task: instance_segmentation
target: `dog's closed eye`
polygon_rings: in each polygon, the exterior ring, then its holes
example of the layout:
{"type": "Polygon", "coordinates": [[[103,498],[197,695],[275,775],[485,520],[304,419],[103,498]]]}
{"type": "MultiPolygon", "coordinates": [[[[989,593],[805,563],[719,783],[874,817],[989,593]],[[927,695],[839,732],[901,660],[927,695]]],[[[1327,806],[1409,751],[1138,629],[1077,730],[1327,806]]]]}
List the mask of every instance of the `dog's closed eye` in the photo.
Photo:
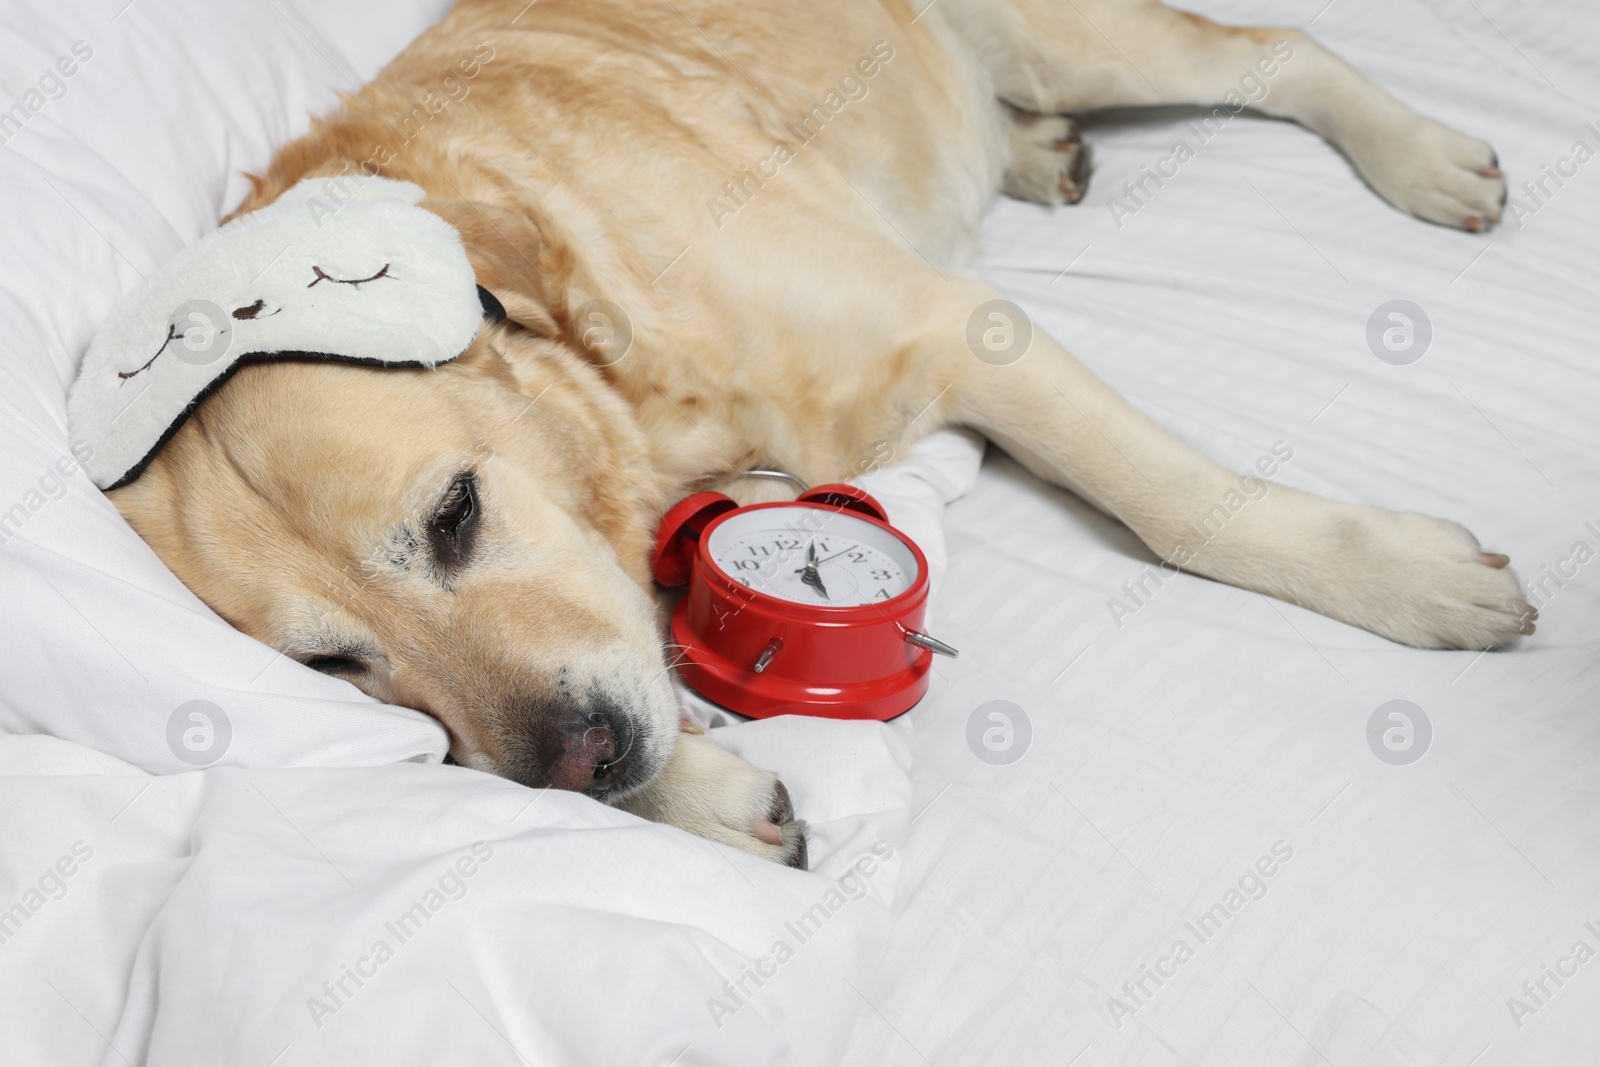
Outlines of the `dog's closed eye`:
{"type": "Polygon", "coordinates": [[[304,665],[322,673],[343,677],[362,673],[367,670],[367,665],[360,660],[352,657],[339,655],[317,655],[302,661],[304,665]]]}
{"type": "Polygon", "coordinates": [[[430,518],[428,524],[428,537],[436,563],[446,571],[463,565],[470,557],[480,508],[475,473],[465,472],[456,478],[430,518]]]}

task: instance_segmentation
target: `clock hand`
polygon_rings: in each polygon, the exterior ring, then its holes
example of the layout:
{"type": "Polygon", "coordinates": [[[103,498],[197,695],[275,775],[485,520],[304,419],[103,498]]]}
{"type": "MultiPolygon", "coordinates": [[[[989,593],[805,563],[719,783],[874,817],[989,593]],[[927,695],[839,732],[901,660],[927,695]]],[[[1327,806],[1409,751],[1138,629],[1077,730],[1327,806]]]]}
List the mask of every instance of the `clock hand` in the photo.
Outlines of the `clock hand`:
{"type": "Polygon", "coordinates": [[[813,539],[807,546],[807,561],[802,573],[802,582],[812,587],[825,599],[831,599],[826,591],[817,569],[818,565],[815,542],[813,539]]]}
{"type": "MultiPolygon", "coordinates": [[[[817,567],[821,564],[837,558],[842,555],[854,550],[853,548],[848,548],[832,554],[817,561],[817,567]]],[[[796,568],[794,573],[798,573],[807,568],[796,568]]],[[[811,565],[808,563],[808,567],[811,565]]]]}

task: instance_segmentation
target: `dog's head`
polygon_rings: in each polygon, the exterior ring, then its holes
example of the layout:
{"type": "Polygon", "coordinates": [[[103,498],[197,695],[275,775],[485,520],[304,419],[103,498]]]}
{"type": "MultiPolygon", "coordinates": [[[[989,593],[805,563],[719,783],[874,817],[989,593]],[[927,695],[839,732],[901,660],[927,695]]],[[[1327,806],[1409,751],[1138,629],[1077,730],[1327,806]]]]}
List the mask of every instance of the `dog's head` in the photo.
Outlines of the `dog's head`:
{"type": "Polygon", "coordinates": [[[574,789],[617,800],[655,776],[675,741],[677,706],[665,665],[646,563],[651,522],[660,505],[643,438],[628,410],[537,303],[516,295],[512,322],[484,329],[463,357],[433,370],[359,367],[319,361],[281,361],[247,365],[199,406],[138,479],[111,494],[119,509],[184,582],[229,622],[305,665],[348,681],[376,698],[431,713],[447,727],[457,761],[532,785],[574,789]]]}

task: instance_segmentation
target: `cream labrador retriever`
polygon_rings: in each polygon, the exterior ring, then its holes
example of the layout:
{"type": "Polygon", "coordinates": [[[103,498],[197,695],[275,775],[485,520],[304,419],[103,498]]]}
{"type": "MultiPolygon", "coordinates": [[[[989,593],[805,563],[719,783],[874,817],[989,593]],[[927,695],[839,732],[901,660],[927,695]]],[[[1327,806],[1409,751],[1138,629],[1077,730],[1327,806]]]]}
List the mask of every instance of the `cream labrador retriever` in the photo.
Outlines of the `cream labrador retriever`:
{"type": "Polygon", "coordinates": [[[430,372],[282,361],[248,367],[207,400],[135,482],[113,493],[118,507],[188,585],[241,630],[382,700],[422,709],[446,725],[456,761],[533,785],[588,791],[606,802],[778,861],[804,863],[804,835],[780,784],[680,722],[646,561],[655,522],[671,501],[759,466],[779,467],[813,484],[847,478],[941,425],[974,426],[1035,472],[1125,522],[1161,559],[1423,648],[1491,648],[1534,628],[1515,577],[1459,524],[1273,488],[1200,545],[1184,539],[1235,488],[1237,477],[1160,430],[1041,332],[1018,360],[978,359],[967,332],[1001,294],[959,272],[996,189],[1052,203],[1081,197],[1087,166],[1070,112],[1175,102],[1237,111],[1250,101],[1328,137],[1381,197],[1423,220],[1478,231],[1497,221],[1506,190],[1491,146],[1414,113],[1296,30],[1230,28],[1144,0],[536,0],[465,0],[340,109],[280,152],[240,211],[261,208],[303,177],[327,177],[331,193],[379,173],[423,186],[426,206],[459,229],[478,277],[510,313],[456,362],[430,372]]]}

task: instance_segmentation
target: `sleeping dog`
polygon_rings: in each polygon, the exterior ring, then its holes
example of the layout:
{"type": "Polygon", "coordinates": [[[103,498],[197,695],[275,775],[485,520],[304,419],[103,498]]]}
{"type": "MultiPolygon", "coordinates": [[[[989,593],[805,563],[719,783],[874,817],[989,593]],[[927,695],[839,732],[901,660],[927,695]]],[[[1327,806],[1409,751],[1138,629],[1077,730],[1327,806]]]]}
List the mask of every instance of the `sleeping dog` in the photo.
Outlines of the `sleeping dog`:
{"type": "MultiPolygon", "coordinates": [[[[304,179],[325,179],[332,191],[379,175],[420,185],[423,207],[458,230],[474,273],[506,313],[455,360],[428,371],[285,360],[253,363],[210,394],[114,502],[184,582],[231,623],[303,663],[443,722],[457,762],[538,786],[586,790],[609,803],[781,862],[804,864],[804,833],[776,776],[736,760],[678,714],[646,561],[656,520],[677,498],[773,466],[814,484],[839,480],[940,426],[974,427],[1033,471],[1126,523],[1157,556],[1191,572],[1281,598],[1416,647],[1488,649],[1534,628],[1506,556],[1485,552],[1459,524],[1273,488],[1202,544],[1185,544],[1185,531],[1233,488],[1237,477],[1180,443],[1114,394],[1053,339],[1036,331],[1023,359],[977,359],[967,334],[1000,294],[959,271],[995,191],[1055,204],[1081,198],[1089,168],[1071,115],[1100,108],[1175,103],[1262,111],[1296,120],[1336,144],[1372,188],[1397,208],[1434,223],[1478,231],[1498,222],[1506,188],[1490,146],[1414,113],[1295,29],[1232,29],[1146,0],[668,0],[464,0],[366,87],[278,154],[239,212],[261,210],[304,179]],[[629,344],[592,314],[597,305],[626,315],[629,344]]],[[[382,279],[315,277],[315,282],[382,285],[382,279]]]]}

